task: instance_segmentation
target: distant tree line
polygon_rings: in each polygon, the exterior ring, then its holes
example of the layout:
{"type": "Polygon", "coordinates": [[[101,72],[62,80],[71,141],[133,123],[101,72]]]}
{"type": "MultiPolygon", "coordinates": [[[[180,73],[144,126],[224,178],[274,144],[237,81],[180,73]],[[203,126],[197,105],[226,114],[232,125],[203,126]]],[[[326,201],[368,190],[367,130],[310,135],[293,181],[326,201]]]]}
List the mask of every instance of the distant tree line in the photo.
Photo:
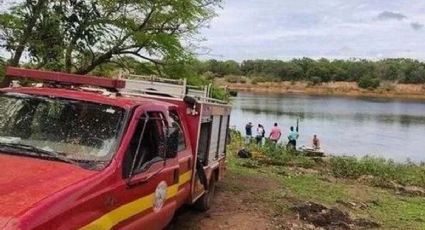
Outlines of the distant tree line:
{"type": "Polygon", "coordinates": [[[243,75],[258,82],[265,81],[310,81],[316,84],[323,82],[336,81],[343,81],[358,82],[360,87],[367,88],[374,88],[378,87],[381,81],[389,81],[399,83],[407,83],[420,84],[425,83],[425,63],[416,60],[400,58],[401,59],[387,59],[375,61],[359,59],[341,60],[329,60],[324,58],[317,60],[306,58],[294,59],[288,61],[276,60],[245,60],[240,63],[230,60],[225,61],[211,60],[200,62],[198,64],[198,72],[201,74],[213,75],[215,77],[222,77],[228,75],[243,75]]]}

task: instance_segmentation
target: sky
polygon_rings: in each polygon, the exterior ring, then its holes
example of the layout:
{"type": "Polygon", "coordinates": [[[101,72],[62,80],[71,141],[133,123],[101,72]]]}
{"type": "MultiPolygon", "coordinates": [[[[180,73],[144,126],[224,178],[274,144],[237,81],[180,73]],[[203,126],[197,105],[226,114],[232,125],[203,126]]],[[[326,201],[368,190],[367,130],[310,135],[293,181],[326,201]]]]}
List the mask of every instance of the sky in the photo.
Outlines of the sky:
{"type": "Polygon", "coordinates": [[[239,61],[247,59],[289,59],[303,57],[317,58],[324,57],[332,59],[364,58],[375,59],[404,57],[425,60],[425,1],[420,0],[289,0],[225,0],[221,9],[217,10],[218,16],[211,21],[209,28],[202,29],[201,36],[206,40],[201,45],[206,51],[200,52],[201,59],[231,59],[239,61]]]}
{"type": "MultiPolygon", "coordinates": [[[[417,59],[425,61],[425,0],[419,0],[258,0],[224,0],[222,8],[217,10],[218,16],[212,20],[209,27],[201,30],[199,35],[203,41],[196,45],[201,48],[195,51],[201,59],[217,59],[224,60],[231,59],[239,61],[250,59],[280,59],[285,60],[302,57],[339,59],[360,58],[375,59],[404,57],[417,59]]],[[[12,2],[18,2],[15,0],[0,0],[0,11],[12,2]]],[[[1,57],[8,55],[0,50],[1,57]]]]}

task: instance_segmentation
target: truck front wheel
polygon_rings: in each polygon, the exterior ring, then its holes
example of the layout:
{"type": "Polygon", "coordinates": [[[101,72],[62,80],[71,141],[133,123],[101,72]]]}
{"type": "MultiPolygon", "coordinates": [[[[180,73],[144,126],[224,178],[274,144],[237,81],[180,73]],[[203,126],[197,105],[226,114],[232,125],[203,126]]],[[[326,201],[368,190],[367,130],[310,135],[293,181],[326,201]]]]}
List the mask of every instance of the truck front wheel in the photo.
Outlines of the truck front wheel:
{"type": "Polygon", "coordinates": [[[209,210],[212,205],[213,199],[215,195],[216,183],[214,176],[212,176],[208,187],[208,191],[207,191],[196,201],[195,206],[198,210],[202,211],[206,211],[209,210]]]}

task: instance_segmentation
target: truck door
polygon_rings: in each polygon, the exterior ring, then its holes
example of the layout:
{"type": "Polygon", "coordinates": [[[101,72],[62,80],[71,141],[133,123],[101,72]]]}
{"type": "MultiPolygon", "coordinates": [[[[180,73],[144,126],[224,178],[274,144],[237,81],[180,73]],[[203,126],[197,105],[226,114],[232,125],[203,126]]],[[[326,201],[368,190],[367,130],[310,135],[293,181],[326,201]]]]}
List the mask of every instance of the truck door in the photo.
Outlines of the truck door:
{"type": "Polygon", "coordinates": [[[169,115],[171,126],[173,130],[170,132],[175,132],[178,140],[177,155],[179,167],[179,189],[177,198],[179,206],[184,203],[189,196],[191,187],[189,183],[192,177],[193,157],[192,152],[188,140],[189,136],[184,135],[188,133],[188,130],[184,130],[184,127],[180,116],[177,110],[173,109],[169,111],[169,115]]]}
{"type": "Polygon", "coordinates": [[[168,120],[163,111],[148,111],[141,114],[137,121],[134,131],[123,161],[123,175],[126,182],[126,186],[121,187],[120,197],[129,201],[124,206],[128,209],[123,213],[129,217],[114,227],[121,229],[163,229],[171,220],[177,207],[176,197],[178,190],[179,168],[177,157],[167,158],[165,153],[167,148],[166,140],[170,129],[168,120]]]}

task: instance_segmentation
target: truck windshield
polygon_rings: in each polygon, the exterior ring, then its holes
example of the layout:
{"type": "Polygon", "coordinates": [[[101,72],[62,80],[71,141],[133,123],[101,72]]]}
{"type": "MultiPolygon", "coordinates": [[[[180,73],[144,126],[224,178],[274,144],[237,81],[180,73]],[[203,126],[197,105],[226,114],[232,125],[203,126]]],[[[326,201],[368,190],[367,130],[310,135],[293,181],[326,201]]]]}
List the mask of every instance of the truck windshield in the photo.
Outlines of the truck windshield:
{"type": "MultiPolygon", "coordinates": [[[[6,146],[8,150],[15,148],[14,154],[24,154],[33,150],[37,150],[35,156],[43,157],[40,153],[51,153],[47,159],[59,159],[69,162],[75,162],[82,165],[92,164],[91,168],[103,168],[111,158],[118,145],[121,130],[123,126],[125,114],[125,110],[119,107],[82,101],[59,98],[43,97],[24,94],[4,93],[0,95],[0,148],[6,146]]],[[[0,152],[8,152],[1,148],[0,152]]]]}

